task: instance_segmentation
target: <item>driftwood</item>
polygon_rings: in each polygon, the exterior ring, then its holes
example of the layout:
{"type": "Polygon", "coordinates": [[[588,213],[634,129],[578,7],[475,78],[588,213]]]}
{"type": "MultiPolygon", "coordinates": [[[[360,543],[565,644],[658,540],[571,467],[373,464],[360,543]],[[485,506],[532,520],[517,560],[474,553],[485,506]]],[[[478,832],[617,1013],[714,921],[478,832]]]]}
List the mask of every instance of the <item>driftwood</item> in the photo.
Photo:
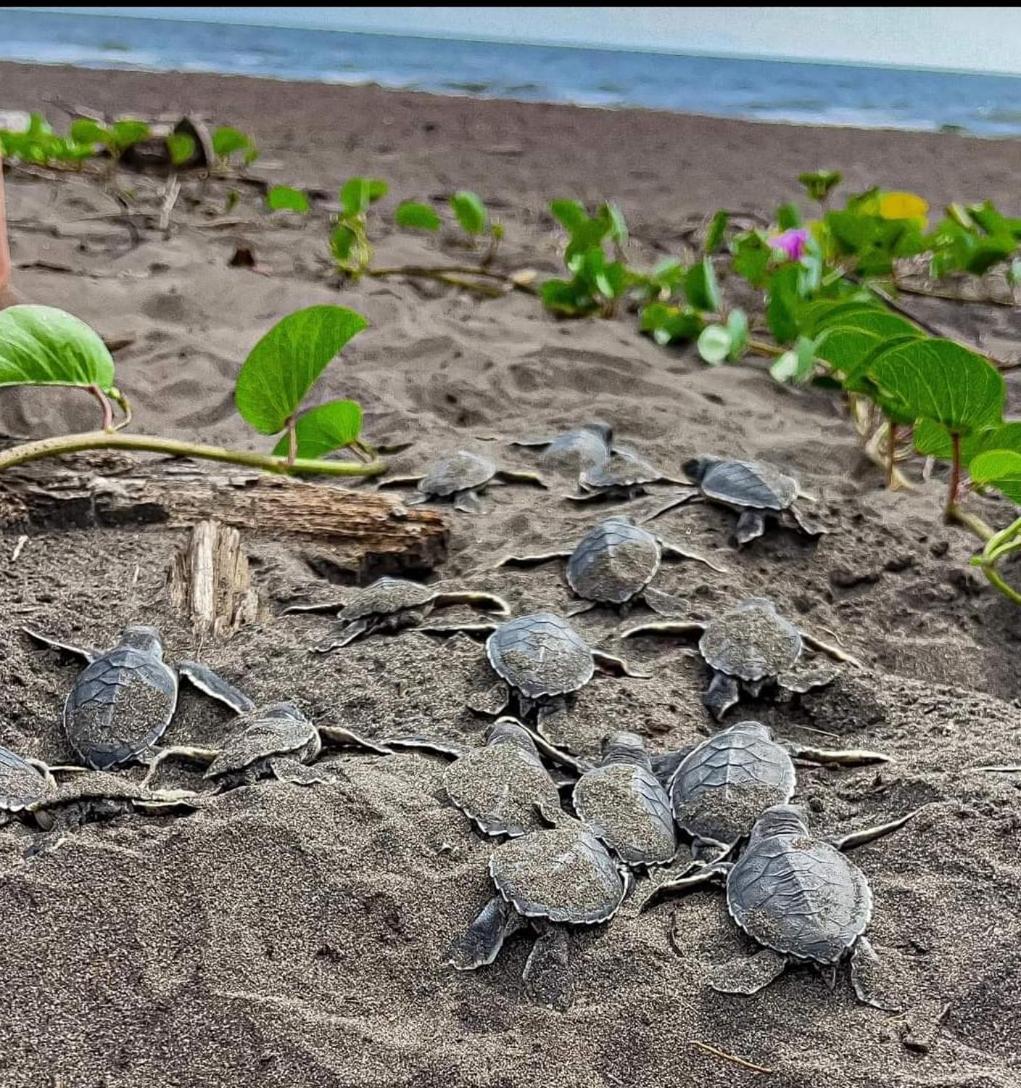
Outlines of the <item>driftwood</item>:
{"type": "Polygon", "coordinates": [[[212,519],[195,524],[188,542],[178,552],[168,572],[167,594],[172,607],[191,623],[192,628],[199,637],[209,636],[224,637],[231,635],[243,624],[259,619],[260,603],[257,591],[252,587],[248,559],[241,546],[241,535],[237,529],[226,527],[212,519]]]}
{"type": "Polygon", "coordinates": [[[171,529],[191,528],[208,519],[244,532],[246,539],[261,536],[316,543],[316,559],[362,581],[386,573],[429,571],[446,557],[447,529],[436,511],[405,507],[389,495],[249,473],[214,474],[193,470],[140,474],[138,463],[126,458],[111,458],[101,474],[27,465],[4,473],[0,483],[0,530],[15,531],[98,527],[155,526],[171,529]]]}

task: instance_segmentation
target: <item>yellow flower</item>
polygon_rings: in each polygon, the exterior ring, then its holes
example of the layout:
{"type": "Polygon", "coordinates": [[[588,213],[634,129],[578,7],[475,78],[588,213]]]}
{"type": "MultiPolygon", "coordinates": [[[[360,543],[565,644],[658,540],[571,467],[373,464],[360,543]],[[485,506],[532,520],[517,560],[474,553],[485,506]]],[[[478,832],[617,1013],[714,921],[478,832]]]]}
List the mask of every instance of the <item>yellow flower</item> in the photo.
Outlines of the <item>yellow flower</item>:
{"type": "Polygon", "coordinates": [[[879,214],[882,218],[892,220],[910,219],[919,220],[924,227],[929,207],[924,199],[913,193],[895,191],[882,193],[879,199],[879,214]]]}

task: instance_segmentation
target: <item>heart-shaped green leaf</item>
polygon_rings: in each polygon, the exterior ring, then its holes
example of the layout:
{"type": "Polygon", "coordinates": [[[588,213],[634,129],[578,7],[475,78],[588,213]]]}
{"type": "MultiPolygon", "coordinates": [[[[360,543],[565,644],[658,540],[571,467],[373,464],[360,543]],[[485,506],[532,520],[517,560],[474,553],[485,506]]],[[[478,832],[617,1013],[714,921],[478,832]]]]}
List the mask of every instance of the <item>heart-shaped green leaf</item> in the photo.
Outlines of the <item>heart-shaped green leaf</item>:
{"type": "Polygon", "coordinates": [[[999,423],[1004,409],[1005,385],[1001,374],[982,357],[949,340],[937,339],[916,339],[897,343],[874,358],[868,366],[868,376],[874,381],[897,414],[913,420],[928,419],[942,424],[952,432],[963,434],[999,423]]]}
{"type": "Polygon", "coordinates": [[[720,294],[711,258],[705,257],[689,269],[684,279],[684,290],[690,304],[697,309],[713,313],[718,312],[720,305],[720,294]]]}
{"type": "Polygon", "coordinates": [[[567,230],[572,233],[585,224],[589,217],[583,205],[575,200],[553,200],[550,205],[550,211],[559,223],[567,230]]]}
{"type": "Polygon", "coordinates": [[[488,221],[488,214],[484,204],[476,193],[468,191],[458,191],[450,199],[450,203],[456,217],[463,230],[470,235],[479,235],[485,231],[488,221]]]}
{"type": "Polygon", "coordinates": [[[385,196],[389,190],[386,182],[380,179],[373,179],[356,176],[347,180],[341,188],[339,195],[341,205],[345,214],[351,216],[363,214],[371,204],[385,196]]]}
{"type": "Polygon", "coordinates": [[[441,227],[442,221],[440,217],[432,207],[423,203],[412,201],[405,201],[399,205],[395,212],[395,221],[398,226],[408,229],[435,231],[441,227]]]}
{"type": "Polygon", "coordinates": [[[723,325],[708,325],[698,337],[697,349],[700,356],[708,365],[718,365],[726,359],[732,348],[732,338],[730,333],[723,325]]]}
{"type": "Polygon", "coordinates": [[[108,394],[114,387],[114,362],[102,339],[84,322],[60,309],[41,305],[15,305],[0,312],[0,386],[19,385],[41,385],[96,386],[108,394]]]}
{"type": "Polygon", "coordinates": [[[992,485],[1017,504],[1021,502],[1021,454],[1013,450],[992,450],[979,454],[969,466],[969,474],[976,483],[992,485]]]}
{"type": "MultiPolygon", "coordinates": [[[[360,434],[362,419],[362,408],[357,402],[350,400],[334,400],[310,409],[297,419],[295,429],[296,434],[297,458],[317,459],[332,451],[346,447],[355,441],[360,434]]],[[[273,449],[273,456],[286,457],[289,452],[289,436],[285,434],[273,449]]]]}
{"type": "Polygon", "coordinates": [[[255,429],[265,434],[275,434],[283,430],[325,368],[352,337],[367,327],[367,322],[360,314],[340,306],[316,305],[288,315],[267,332],[251,351],[239,373],[235,389],[235,401],[240,414],[255,429]]]}
{"type": "Polygon", "coordinates": [[[174,132],[167,136],[166,142],[172,165],[180,166],[190,161],[195,154],[197,147],[195,139],[187,133],[181,132],[174,132]]]}
{"type": "Polygon", "coordinates": [[[288,210],[297,212],[301,214],[307,214],[311,208],[306,192],[286,186],[279,185],[270,188],[266,195],[266,203],[271,210],[288,210]]]}
{"type": "MultiPolygon", "coordinates": [[[[979,454],[991,450],[1012,450],[1021,454],[1021,421],[1006,421],[998,426],[978,430],[962,438],[961,453],[962,462],[967,465],[979,454]]],[[[914,427],[914,444],[917,452],[943,460],[950,460],[952,456],[952,440],[950,432],[943,425],[930,420],[921,420],[914,427]]]]}
{"type": "Polygon", "coordinates": [[[229,126],[222,126],[215,129],[211,136],[212,147],[215,155],[220,158],[226,158],[236,152],[246,150],[251,147],[251,142],[248,136],[236,128],[229,126]]]}

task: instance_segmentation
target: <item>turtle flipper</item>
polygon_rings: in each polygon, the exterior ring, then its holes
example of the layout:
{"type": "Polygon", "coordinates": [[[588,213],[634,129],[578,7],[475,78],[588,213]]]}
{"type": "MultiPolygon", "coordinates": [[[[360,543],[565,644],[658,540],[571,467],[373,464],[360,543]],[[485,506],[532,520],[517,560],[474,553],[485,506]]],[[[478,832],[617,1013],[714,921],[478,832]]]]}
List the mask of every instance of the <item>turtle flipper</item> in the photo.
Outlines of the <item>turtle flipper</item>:
{"type": "Polygon", "coordinates": [[[690,551],[671,542],[661,541],[660,544],[663,555],[670,558],[689,559],[704,564],[719,573],[728,574],[728,569],[717,565],[707,558],[697,553],[690,551]]]}
{"type": "Polygon", "coordinates": [[[751,956],[739,957],[711,969],[709,976],[709,986],[718,992],[734,994],[751,995],[767,987],[781,975],[787,966],[787,957],[770,949],[764,949],[751,956]]]}
{"type": "Polygon", "coordinates": [[[170,758],[178,758],[190,760],[208,766],[221,754],[221,750],[192,746],[176,746],[156,751],[149,761],[147,772],[142,781],[141,785],[143,789],[148,788],[158,769],[163,762],[170,758]]]}
{"type": "Polygon", "coordinates": [[[295,613],[332,613],[339,614],[346,606],[347,602],[341,601],[332,601],[313,604],[296,604],[285,607],[279,614],[284,615],[295,613]]]}
{"type": "Polygon", "coordinates": [[[528,483],[543,489],[548,489],[548,486],[539,474],[527,471],[509,470],[501,469],[495,474],[497,479],[510,483],[528,483]]]}
{"type": "Polygon", "coordinates": [[[522,976],[527,994],[539,1003],[562,1010],[568,1009],[573,1002],[575,989],[568,970],[570,955],[570,940],[566,930],[559,926],[547,926],[540,932],[526,961],[522,976]]]}
{"type": "Polygon", "coordinates": [[[649,753],[651,768],[654,774],[663,786],[667,788],[678,767],[697,745],[690,745],[678,750],[658,753],[653,752],[649,753]]]}
{"type": "Polygon", "coordinates": [[[404,487],[415,486],[424,478],[422,475],[414,476],[392,477],[379,481],[377,485],[378,489],[397,487],[404,487]]]}
{"type": "Polygon", "coordinates": [[[197,689],[207,695],[223,703],[239,714],[254,709],[255,705],[254,701],[207,666],[191,660],[182,660],[177,663],[176,668],[179,675],[185,678],[197,689]]]}
{"type": "Polygon", "coordinates": [[[851,766],[865,765],[891,762],[891,757],[879,752],[858,749],[836,750],[821,749],[791,744],[787,744],[787,749],[793,757],[819,764],[829,764],[851,766]]]}
{"type": "Polygon", "coordinates": [[[476,491],[470,489],[461,491],[455,493],[453,497],[453,509],[466,513],[477,515],[483,513],[483,505],[476,491]]]}
{"type": "Polygon", "coordinates": [[[277,757],[268,760],[268,766],[274,777],[279,781],[302,786],[310,786],[316,784],[328,784],[333,780],[318,770],[290,757],[277,757]]]}
{"type": "Polygon", "coordinates": [[[794,527],[807,536],[816,537],[826,534],[827,530],[813,519],[807,516],[794,505],[790,505],[785,512],[787,517],[794,527]]]}
{"type": "Polygon", "coordinates": [[[597,667],[613,675],[647,679],[653,674],[639,670],[628,664],[624,659],[597,649],[592,649],[593,660],[597,667]]]}
{"type": "Polygon", "coordinates": [[[824,653],[836,661],[847,663],[857,668],[863,668],[862,663],[852,655],[837,646],[824,642],[805,630],[798,630],[803,642],[812,649],[824,653]]]}
{"type": "Polygon", "coordinates": [[[843,851],[867,844],[899,830],[903,827],[917,815],[920,809],[916,809],[907,815],[892,821],[862,829],[830,840],[833,846],[837,849],[843,851]]]}
{"type": "Polygon", "coordinates": [[[677,492],[665,503],[660,506],[647,516],[640,520],[639,524],[645,524],[674,509],[690,502],[700,497],[700,492],[698,488],[689,487],[677,492]]]}
{"type": "Polygon", "coordinates": [[[891,1013],[900,1011],[899,1007],[881,999],[876,992],[877,979],[881,971],[879,958],[867,938],[863,935],[858,938],[850,958],[850,976],[852,987],[859,1001],[874,1008],[891,1013]]]}
{"type": "Polygon", "coordinates": [[[524,439],[512,440],[508,442],[509,445],[530,448],[539,448],[550,445],[554,441],[554,437],[549,437],[538,439],[524,439]]]}
{"type": "Polygon", "coordinates": [[[705,626],[702,622],[669,620],[639,625],[625,631],[619,636],[623,639],[633,637],[651,635],[686,635],[701,634],[704,630],[705,626]]]}
{"type": "Polygon", "coordinates": [[[811,659],[800,658],[791,668],[778,675],[776,679],[779,686],[789,692],[802,693],[831,684],[840,674],[839,668],[834,664],[811,659]]]}
{"type": "Polygon", "coordinates": [[[508,555],[495,564],[493,569],[505,566],[530,566],[537,565],[557,559],[566,558],[572,554],[571,549],[531,555],[508,555]]]}
{"type": "Polygon", "coordinates": [[[734,538],[740,547],[761,536],[765,530],[766,524],[766,516],[764,511],[756,509],[744,509],[740,515],[734,528],[734,538]]]}
{"type": "Polygon", "coordinates": [[[709,686],[703,697],[703,703],[717,721],[721,721],[726,712],[740,700],[740,687],[737,679],[721,672],[714,672],[709,686]]]}
{"type": "Polygon", "coordinates": [[[506,938],[519,929],[524,923],[520,915],[500,896],[494,896],[483,908],[462,936],[453,942],[448,951],[447,964],[461,971],[473,970],[494,962],[501,949],[506,938]]]}
{"type": "Polygon", "coordinates": [[[638,911],[643,912],[661,898],[669,894],[686,892],[703,884],[721,877],[725,878],[733,867],[733,863],[720,860],[706,865],[693,864],[683,869],[679,875],[675,875],[669,871],[663,871],[661,875],[654,876],[646,886],[647,892],[638,904],[638,911]]]}
{"type": "Polygon", "coordinates": [[[79,657],[90,663],[97,659],[103,651],[90,647],[82,647],[72,644],[59,641],[27,627],[22,627],[22,631],[35,641],[58,651],[79,657]]]}
{"type": "Polygon", "coordinates": [[[337,635],[328,638],[311,649],[314,653],[328,653],[335,649],[345,646],[371,631],[371,623],[369,618],[363,618],[346,623],[342,622],[336,626],[340,629],[337,635]]]}
{"type": "Polygon", "coordinates": [[[389,749],[423,751],[454,760],[461,758],[467,754],[469,750],[466,746],[459,745],[454,742],[449,742],[418,735],[402,737],[383,737],[381,743],[389,749]]]}
{"type": "Polygon", "coordinates": [[[497,595],[478,591],[448,591],[437,594],[432,603],[434,607],[446,607],[461,604],[467,604],[495,614],[501,616],[510,616],[511,609],[508,603],[497,595]]]}
{"type": "Polygon", "coordinates": [[[395,753],[390,748],[383,744],[364,737],[344,727],[326,726],[319,726],[318,731],[322,740],[330,742],[339,746],[360,748],[372,753],[382,755],[391,755],[395,753]]]}
{"type": "Polygon", "coordinates": [[[445,635],[457,633],[476,634],[491,634],[499,626],[495,622],[489,621],[481,621],[483,622],[452,624],[447,625],[439,624],[420,625],[415,629],[421,632],[445,635]]]}
{"type": "Polygon", "coordinates": [[[685,615],[690,609],[690,604],[687,600],[648,586],[643,591],[641,595],[646,605],[656,614],[666,617],[685,615]]]}

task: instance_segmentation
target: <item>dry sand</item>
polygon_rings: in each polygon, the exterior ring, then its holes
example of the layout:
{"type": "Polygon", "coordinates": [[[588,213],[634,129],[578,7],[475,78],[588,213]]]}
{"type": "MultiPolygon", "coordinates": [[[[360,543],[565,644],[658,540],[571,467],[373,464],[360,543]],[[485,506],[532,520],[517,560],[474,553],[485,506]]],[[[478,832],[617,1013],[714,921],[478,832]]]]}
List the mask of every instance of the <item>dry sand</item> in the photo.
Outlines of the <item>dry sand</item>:
{"type": "MultiPolygon", "coordinates": [[[[666,470],[696,451],[764,456],[799,472],[830,532],[817,543],[776,531],[738,555],[728,545],[732,515],[698,506],[657,521],[661,533],[717,557],[731,572],[719,577],[692,563],[665,564],[657,584],[688,598],[703,617],[751,593],[767,593],[804,626],[835,633],[868,667],[789,707],[751,703],[747,709],[791,740],[882,748],[896,759],[883,769],[799,769],[799,794],[820,833],[834,833],[923,808],[905,831],[855,852],[876,896],[870,935],[905,1006],[895,1017],[856,1004],[845,976],[832,994],[812,972],[796,970],[755,998],[725,997],[705,987],[708,968],[749,948],[728,920],[719,891],[703,891],[575,936],[570,967],[577,998],[567,1013],[534,1006],[519,981],[529,941],[515,937],[495,965],[467,977],[441,966],[444,948],[488,898],[487,848],[443,797],[442,762],[419,755],[327,757],[334,783],[306,788],[269,782],[218,796],[187,819],[130,817],[80,830],[57,851],[25,860],[26,829],[0,831],[0,1085],[501,1086],[807,1085],[1002,1088],[1021,1082],[1020,777],[979,774],[975,764],[1021,760],[1020,614],[966,567],[971,541],[938,521],[940,481],[890,496],[830,396],[780,389],[753,367],[706,369],[687,351],[663,351],[635,333],[633,319],[556,323],[524,295],[489,302],[391,280],[333,289],[323,278],[325,221],[268,226],[250,191],[231,215],[255,226],[198,230],[225,197],[225,186],[188,184],[169,240],[150,233],[129,253],[122,225],[88,218],[118,210],[93,182],[8,179],[18,285],[33,299],[68,308],[107,333],[136,337],[117,362],[141,430],[256,446],[232,412],[232,379],[249,346],[282,314],[316,302],[343,302],[364,312],[372,324],[325,377],[320,396],[354,395],[365,405],[369,439],[415,439],[393,467],[414,470],[443,448],[483,449],[510,467],[533,467],[533,456],[504,442],[599,416],[666,470]],[[251,244],[269,275],[226,266],[237,244],[251,244]],[[696,1040],[772,1071],[758,1074],[696,1045],[696,1040]],[[79,277],[26,266],[41,261],[82,271],[79,277]]],[[[0,108],[31,108],[54,98],[109,111],[201,110],[253,132],[279,180],[331,186],[356,171],[390,178],[399,199],[477,188],[508,226],[508,262],[554,271],[557,255],[543,207],[548,197],[616,198],[629,216],[639,262],[677,247],[680,219],[721,206],[766,208],[794,195],[799,170],[839,167],[858,188],[875,182],[919,190],[935,202],[992,198],[1017,215],[1016,142],[758,125],[657,114],[445,99],[364,89],[0,65],[0,108]]],[[[59,710],[75,671],[16,632],[19,623],[106,645],[126,622],[161,622],[172,657],[195,654],[194,638],[167,612],[162,585],[177,534],[112,531],[36,534],[12,563],[13,538],[0,541],[0,743],[52,762],[70,761],[59,710]]],[[[341,723],[371,735],[422,730],[470,741],[485,728],[464,701],[487,677],[479,645],[463,636],[443,642],[419,633],[360,641],[324,660],[305,649],[329,624],[324,617],[290,616],[245,628],[229,642],[204,646],[203,657],[261,700],[294,697],[316,721],[341,723]]],[[[689,743],[713,731],[699,700],[705,671],[668,641],[617,642],[619,617],[599,609],[576,619],[585,636],[652,669],[654,680],[597,678],[578,696],[566,739],[590,753],[609,729],[632,728],[663,749],[689,743]]],[[[508,547],[531,550],[578,539],[598,511],[560,501],[566,481],[544,494],[515,486],[490,489],[481,518],[450,512],[451,556],[439,574],[501,592],[519,612],[569,605],[559,567],[483,572],[508,547]]],[[[89,423],[89,406],[70,394],[20,395],[0,392],[0,431],[32,434],[89,423]]],[[[1018,355],[1018,318],[1008,310],[912,301],[921,313],[1003,355],[1018,355]]],[[[258,584],[271,603],[328,588],[283,541],[250,542],[258,584]]],[[[231,730],[230,714],[187,692],[167,739],[211,743],[231,730]]],[[[434,255],[436,245],[377,230],[379,260],[389,264],[434,255]]],[[[174,765],[166,780],[195,786],[198,777],[174,765]]],[[[986,501],[984,515],[1004,525],[1011,511],[986,501]]],[[[155,183],[124,178],[150,201],[155,183]]]]}

